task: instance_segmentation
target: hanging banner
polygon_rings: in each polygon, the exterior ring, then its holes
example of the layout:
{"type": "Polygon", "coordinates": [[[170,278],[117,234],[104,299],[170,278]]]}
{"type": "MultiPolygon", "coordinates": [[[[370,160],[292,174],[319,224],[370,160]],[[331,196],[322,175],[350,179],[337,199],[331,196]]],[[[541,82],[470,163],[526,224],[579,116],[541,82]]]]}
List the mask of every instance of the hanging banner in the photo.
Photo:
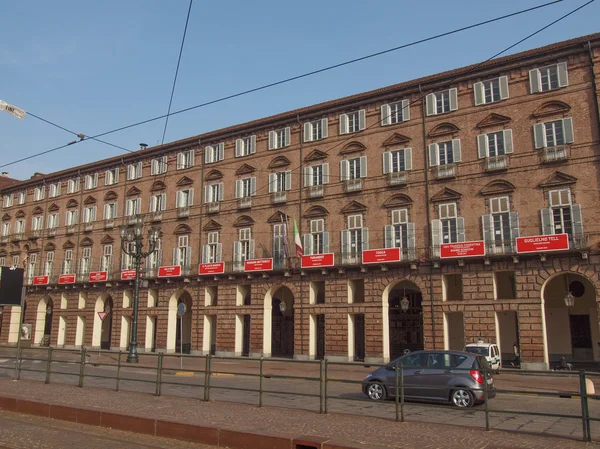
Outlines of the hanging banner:
{"type": "Polygon", "coordinates": [[[41,276],[34,276],[33,281],[33,285],[45,285],[49,284],[49,276],[45,275],[41,276]]]}
{"type": "Polygon", "coordinates": [[[89,277],[89,282],[106,282],[108,277],[106,271],[101,271],[99,272],[90,272],[89,277]]]}
{"type": "Polygon", "coordinates": [[[158,276],[159,277],[177,277],[181,276],[181,267],[182,266],[179,265],[175,266],[165,266],[159,267],[158,276]]]}
{"type": "Polygon", "coordinates": [[[325,254],[303,255],[301,258],[301,268],[309,268],[330,267],[334,266],[334,253],[326,253],[325,254]]]}
{"type": "Polygon", "coordinates": [[[58,283],[61,284],[71,284],[75,282],[75,274],[62,274],[59,276],[58,283]]]}
{"type": "Polygon", "coordinates": [[[440,253],[440,258],[457,258],[485,256],[485,248],[484,241],[473,241],[469,242],[462,242],[445,244],[441,244],[440,253]]]}
{"type": "Polygon", "coordinates": [[[273,258],[266,258],[264,259],[260,259],[246,260],[244,264],[244,271],[250,272],[259,271],[269,271],[273,269],[273,258]]]}
{"type": "Polygon", "coordinates": [[[397,262],[401,260],[401,249],[396,247],[394,248],[377,249],[369,250],[362,250],[362,260],[363,264],[379,263],[392,262],[397,262]]]}
{"type": "Polygon", "coordinates": [[[204,263],[199,265],[199,273],[200,275],[223,274],[225,270],[225,262],[216,262],[214,263],[204,263]]]}
{"type": "Polygon", "coordinates": [[[523,253],[542,252],[568,250],[569,248],[569,241],[568,234],[557,234],[553,235],[533,236],[516,238],[517,253],[523,253]]]}
{"type": "Polygon", "coordinates": [[[121,273],[121,280],[128,280],[135,279],[135,275],[136,271],[135,269],[130,269],[128,270],[122,270],[121,273]]]}
{"type": "Polygon", "coordinates": [[[13,105],[9,104],[2,100],[0,100],[0,110],[6,111],[7,112],[15,117],[20,119],[24,119],[26,115],[25,111],[13,105]]]}

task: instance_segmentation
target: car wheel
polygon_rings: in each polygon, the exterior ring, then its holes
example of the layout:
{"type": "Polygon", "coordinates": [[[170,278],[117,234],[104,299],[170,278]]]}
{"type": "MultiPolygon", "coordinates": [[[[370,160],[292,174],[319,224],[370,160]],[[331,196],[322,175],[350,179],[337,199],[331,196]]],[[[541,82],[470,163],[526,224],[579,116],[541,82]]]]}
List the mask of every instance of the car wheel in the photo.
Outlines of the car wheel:
{"type": "Polygon", "coordinates": [[[475,404],[475,400],[473,395],[471,391],[461,388],[459,388],[452,391],[451,396],[451,401],[453,405],[462,408],[470,408],[475,404]]]}
{"type": "Polygon", "coordinates": [[[366,391],[367,395],[369,399],[377,401],[378,400],[383,400],[387,396],[385,387],[381,383],[377,382],[373,382],[368,385],[366,391]]]}

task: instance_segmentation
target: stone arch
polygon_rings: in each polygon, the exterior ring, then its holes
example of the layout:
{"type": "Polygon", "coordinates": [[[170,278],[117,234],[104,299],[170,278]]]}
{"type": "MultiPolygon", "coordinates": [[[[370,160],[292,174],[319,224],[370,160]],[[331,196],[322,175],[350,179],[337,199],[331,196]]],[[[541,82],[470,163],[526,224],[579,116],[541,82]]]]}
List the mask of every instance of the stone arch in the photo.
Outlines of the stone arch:
{"type": "Polygon", "coordinates": [[[54,306],[52,299],[48,294],[47,296],[42,297],[38,303],[36,315],[34,339],[33,343],[40,346],[44,341],[46,336],[48,344],[52,325],[52,318],[54,306]]]}
{"type": "MultiPolygon", "coordinates": [[[[287,318],[283,320],[283,324],[292,325],[291,338],[294,338],[294,321],[295,319],[294,310],[296,303],[295,298],[300,298],[299,291],[295,285],[290,285],[279,283],[269,287],[265,287],[263,292],[264,298],[263,308],[264,312],[263,319],[263,355],[267,357],[273,356],[273,316],[274,312],[273,307],[275,301],[277,305],[281,302],[285,302],[286,306],[286,311],[282,315],[287,318]],[[282,288],[287,290],[282,298],[277,298],[278,293],[282,288]]],[[[295,342],[292,342],[291,353],[286,355],[294,355],[294,346],[295,342]]]]}
{"type": "Polygon", "coordinates": [[[176,290],[170,297],[168,305],[168,317],[167,344],[166,348],[167,352],[177,352],[181,350],[181,344],[185,347],[183,352],[189,352],[192,344],[192,310],[193,302],[191,294],[188,290],[181,288],[176,290]],[[186,311],[181,321],[176,311],[180,301],[186,303],[186,311]]]}

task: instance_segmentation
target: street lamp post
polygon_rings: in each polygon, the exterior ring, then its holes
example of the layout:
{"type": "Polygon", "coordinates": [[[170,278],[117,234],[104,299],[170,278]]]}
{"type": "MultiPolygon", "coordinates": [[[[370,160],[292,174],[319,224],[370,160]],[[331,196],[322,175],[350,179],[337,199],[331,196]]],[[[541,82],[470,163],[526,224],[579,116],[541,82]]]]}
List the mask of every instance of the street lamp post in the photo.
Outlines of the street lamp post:
{"type": "Polygon", "coordinates": [[[135,226],[120,225],[121,247],[123,252],[134,259],[135,269],[133,318],[131,338],[128,355],[126,361],[129,363],[138,363],[137,336],[138,307],[139,299],[139,281],[141,260],[152,254],[156,249],[156,244],[160,231],[160,227],[152,227],[148,232],[148,244],[149,246],[147,251],[143,251],[143,225],[140,220],[135,226]],[[134,242],[133,249],[127,244],[134,242]]]}

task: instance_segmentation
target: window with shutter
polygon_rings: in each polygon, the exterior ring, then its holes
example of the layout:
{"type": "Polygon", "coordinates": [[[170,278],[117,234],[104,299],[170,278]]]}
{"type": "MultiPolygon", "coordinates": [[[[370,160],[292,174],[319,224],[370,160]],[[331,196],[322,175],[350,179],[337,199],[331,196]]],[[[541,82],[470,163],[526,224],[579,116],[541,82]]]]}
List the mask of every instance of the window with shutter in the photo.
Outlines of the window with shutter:
{"type": "Polygon", "coordinates": [[[455,243],[459,241],[458,228],[458,220],[456,208],[456,203],[439,204],[439,219],[441,228],[440,243],[455,243]]]}

